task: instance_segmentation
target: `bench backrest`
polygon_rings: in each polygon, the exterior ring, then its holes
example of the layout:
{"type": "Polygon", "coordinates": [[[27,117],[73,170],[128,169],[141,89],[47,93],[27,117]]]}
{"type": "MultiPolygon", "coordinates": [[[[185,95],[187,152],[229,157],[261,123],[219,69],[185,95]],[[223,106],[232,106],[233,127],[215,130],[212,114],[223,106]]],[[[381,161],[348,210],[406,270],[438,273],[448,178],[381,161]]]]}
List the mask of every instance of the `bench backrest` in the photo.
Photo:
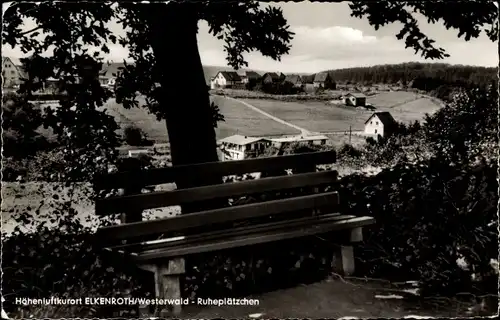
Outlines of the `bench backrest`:
{"type": "MultiPolygon", "coordinates": [[[[270,177],[253,180],[169,191],[163,191],[140,194],[130,194],[96,200],[96,214],[101,216],[129,212],[142,212],[143,210],[178,205],[217,198],[224,198],[282,190],[302,188],[331,184],[337,180],[337,171],[326,171],[314,172],[317,165],[336,163],[335,151],[326,151],[274,157],[211,163],[172,167],[134,172],[123,172],[97,177],[94,184],[96,190],[120,188],[137,190],[141,187],[174,182],[183,175],[201,175],[208,172],[221,176],[225,176],[267,171],[303,168],[308,165],[311,172],[296,174],[289,176],[270,177]]],[[[232,206],[183,215],[171,218],[128,223],[105,228],[105,238],[117,240],[156,234],[174,232],[215,224],[298,211],[313,208],[329,208],[338,203],[338,195],[335,191],[316,194],[302,195],[297,197],[236,206],[232,206]]]]}

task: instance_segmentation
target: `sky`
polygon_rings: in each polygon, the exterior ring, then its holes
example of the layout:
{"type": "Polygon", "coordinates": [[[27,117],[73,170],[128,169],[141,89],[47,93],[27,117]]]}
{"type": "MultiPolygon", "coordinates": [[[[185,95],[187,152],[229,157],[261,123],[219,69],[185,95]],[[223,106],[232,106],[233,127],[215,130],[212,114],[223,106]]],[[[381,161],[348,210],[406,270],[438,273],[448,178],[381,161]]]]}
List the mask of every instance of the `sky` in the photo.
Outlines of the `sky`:
{"type": "MultiPolygon", "coordinates": [[[[282,57],[280,63],[255,52],[244,55],[250,69],[270,71],[310,73],[331,69],[398,63],[413,61],[426,62],[411,49],[405,49],[404,41],[397,40],[395,36],[402,26],[394,24],[383,27],[376,32],[367,20],[351,17],[348,3],[277,2],[269,4],[282,8],[284,16],[295,34],[291,44],[290,53],[282,57]]],[[[498,43],[491,42],[485,34],[468,42],[457,37],[458,32],[454,30],[446,30],[442,23],[428,24],[425,18],[418,17],[421,30],[436,41],[437,45],[444,48],[451,57],[436,62],[494,67],[498,65],[498,43]]],[[[204,21],[200,21],[198,39],[200,54],[203,65],[226,66],[226,54],[223,50],[223,41],[217,39],[208,33],[208,24],[204,21]]],[[[108,56],[104,56],[106,60],[121,61],[127,58],[127,49],[117,45],[110,45],[111,52],[108,56]]],[[[7,46],[2,46],[3,56],[19,58],[24,56],[18,48],[13,49],[7,46]]],[[[124,34],[123,28],[117,23],[110,23],[110,29],[117,34],[124,34]]],[[[26,29],[32,28],[34,24],[27,22],[26,29]]]]}

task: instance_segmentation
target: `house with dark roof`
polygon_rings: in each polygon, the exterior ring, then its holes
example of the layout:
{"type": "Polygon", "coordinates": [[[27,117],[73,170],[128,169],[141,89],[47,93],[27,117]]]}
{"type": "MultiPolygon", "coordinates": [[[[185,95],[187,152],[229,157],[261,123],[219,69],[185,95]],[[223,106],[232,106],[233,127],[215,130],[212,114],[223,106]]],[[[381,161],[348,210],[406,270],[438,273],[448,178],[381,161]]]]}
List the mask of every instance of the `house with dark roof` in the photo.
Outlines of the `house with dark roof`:
{"type": "Polygon", "coordinates": [[[294,87],[296,87],[300,88],[304,83],[301,76],[300,75],[296,75],[292,74],[290,75],[286,75],[284,82],[287,82],[293,84],[294,87]]]}
{"type": "Polygon", "coordinates": [[[270,73],[265,73],[262,78],[262,82],[267,84],[274,83],[278,83],[282,82],[285,78],[285,75],[281,73],[269,72],[270,73]]]}
{"type": "Polygon", "coordinates": [[[364,94],[360,93],[347,93],[343,98],[344,104],[347,106],[352,106],[356,107],[361,106],[365,106],[366,104],[366,97],[364,94]]]}
{"type": "Polygon", "coordinates": [[[242,79],[240,75],[236,72],[234,71],[219,71],[216,75],[216,76],[211,79],[211,89],[222,88],[229,88],[243,84],[242,83],[242,79]]]}
{"type": "Polygon", "coordinates": [[[108,86],[114,86],[114,85],[119,74],[124,71],[122,70],[126,67],[124,63],[118,63],[110,62],[108,63],[103,63],[101,70],[99,73],[99,81],[101,85],[108,86]]]}
{"type": "Polygon", "coordinates": [[[322,88],[335,90],[336,88],[336,84],[329,73],[327,72],[321,72],[319,73],[318,73],[314,76],[313,85],[316,88],[322,88]]]}
{"type": "Polygon", "coordinates": [[[3,57],[2,62],[2,79],[3,77],[2,86],[4,88],[13,88],[19,86],[25,76],[23,70],[20,65],[20,64],[17,60],[7,57],[3,57]]]}
{"type": "Polygon", "coordinates": [[[252,82],[250,81],[256,82],[260,80],[262,76],[258,73],[254,71],[244,71],[244,74],[240,75],[242,83],[246,84],[247,83],[252,82]]]}
{"type": "Polygon", "coordinates": [[[364,133],[368,135],[373,135],[377,137],[379,136],[384,137],[390,136],[396,130],[398,125],[396,121],[389,112],[375,112],[366,120],[364,133]]]}

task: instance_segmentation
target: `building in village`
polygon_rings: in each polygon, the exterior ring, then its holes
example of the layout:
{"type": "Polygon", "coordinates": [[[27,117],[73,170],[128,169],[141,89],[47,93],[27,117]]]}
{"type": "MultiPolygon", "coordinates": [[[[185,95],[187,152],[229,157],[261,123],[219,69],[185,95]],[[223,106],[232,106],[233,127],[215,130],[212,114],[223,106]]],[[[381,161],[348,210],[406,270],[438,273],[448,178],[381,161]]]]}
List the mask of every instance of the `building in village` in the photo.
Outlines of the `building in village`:
{"type": "Polygon", "coordinates": [[[262,77],[262,82],[266,84],[277,83],[283,82],[285,79],[285,75],[281,73],[269,72],[270,73],[265,73],[262,77]]]}
{"type": "Polygon", "coordinates": [[[347,93],[343,98],[344,105],[357,107],[362,107],[366,106],[366,97],[364,94],[360,93],[347,93]]]}
{"type": "Polygon", "coordinates": [[[23,78],[25,78],[25,74],[20,62],[11,58],[7,57],[3,57],[2,62],[2,88],[14,88],[18,87],[21,83],[23,78]]]}
{"type": "Polygon", "coordinates": [[[210,87],[211,89],[222,88],[230,88],[240,86],[243,84],[241,76],[236,72],[234,71],[219,71],[216,75],[216,76],[211,79],[210,83],[210,87]]]}
{"type": "Polygon", "coordinates": [[[287,82],[293,84],[293,86],[298,88],[302,87],[304,83],[301,76],[299,75],[295,75],[291,74],[293,75],[286,75],[284,82],[287,82]]]}
{"type": "Polygon", "coordinates": [[[398,126],[397,122],[395,120],[389,112],[375,112],[366,120],[365,125],[364,133],[367,135],[386,137],[390,136],[396,130],[398,126]]]}
{"type": "Polygon", "coordinates": [[[242,84],[246,84],[253,81],[254,82],[256,82],[260,80],[262,76],[258,73],[254,71],[244,71],[244,73],[240,75],[242,84]]]}
{"type": "Polygon", "coordinates": [[[123,63],[116,63],[113,62],[109,63],[104,63],[101,70],[99,74],[99,81],[102,86],[108,86],[112,87],[115,85],[117,77],[118,77],[121,72],[123,72],[123,68],[125,68],[125,64],[123,63]]]}
{"type": "Polygon", "coordinates": [[[315,75],[313,82],[313,86],[316,88],[321,88],[335,90],[336,88],[336,84],[334,80],[333,80],[328,72],[320,72],[315,75]]]}
{"type": "Polygon", "coordinates": [[[261,152],[262,152],[270,145],[269,141],[261,137],[254,137],[239,135],[234,135],[219,140],[220,149],[222,154],[222,161],[233,160],[242,160],[251,157],[255,157],[261,152]]]}
{"type": "Polygon", "coordinates": [[[329,138],[323,135],[312,135],[308,136],[291,136],[271,138],[264,138],[271,143],[269,145],[279,148],[286,147],[290,145],[295,144],[307,146],[320,145],[326,145],[329,138]]]}
{"type": "Polygon", "coordinates": [[[295,144],[307,146],[320,145],[325,145],[329,139],[323,135],[299,136],[264,137],[254,137],[238,135],[232,135],[234,136],[227,137],[218,141],[220,152],[221,161],[234,160],[241,160],[261,155],[268,147],[283,148],[295,144]]]}

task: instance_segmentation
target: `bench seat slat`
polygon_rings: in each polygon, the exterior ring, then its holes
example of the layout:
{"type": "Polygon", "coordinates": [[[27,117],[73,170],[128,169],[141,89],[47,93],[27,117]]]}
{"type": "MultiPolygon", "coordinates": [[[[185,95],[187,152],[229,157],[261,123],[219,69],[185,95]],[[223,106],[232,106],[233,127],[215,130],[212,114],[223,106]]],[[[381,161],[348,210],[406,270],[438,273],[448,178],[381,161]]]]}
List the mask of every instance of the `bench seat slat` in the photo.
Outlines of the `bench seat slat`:
{"type": "Polygon", "coordinates": [[[340,215],[340,213],[332,213],[319,216],[306,217],[283,221],[264,223],[256,225],[237,227],[230,230],[220,230],[182,237],[170,238],[150,241],[134,244],[128,244],[110,247],[109,250],[125,250],[135,253],[158,249],[180,244],[187,245],[202,241],[214,240],[228,236],[228,234],[244,236],[243,235],[259,232],[264,232],[297,226],[316,223],[320,221],[330,220],[335,221],[356,217],[349,215],[340,215]]]}
{"type": "Polygon", "coordinates": [[[291,176],[274,177],[231,183],[170,191],[153,192],[145,194],[112,197],[99,200],[96,203],[96,215],[106,215],[164,207],[218,198],[265,192],[276,190],[280,190],[298,188],[333,183],[337,180],[338,173],[335,171],[323,171],[311,173],[299,174],[291,176]]]}
{"type": "Polygon", "coordinates": [[[94,181],[94,186],[96,190],[100,190],[116,188],[126,188],[138,186],[144,186],[175,182],[180,177],[187,175],[196,176],[210,175],[226,176],[280,169],[294,169],[303,165],[304,163],[317,165],[326,164],[332,164],[336,162],[336,151],[323,151],[308,153],[282,156],[230,161],[216,162],[188,165],[182,165],[164,168],[160,168],[135,172],[122,172],[102,175],[98,175],[94,181]]]}
{"type": "Polygon", "coordinates": [[[297,197],[229,207],[176,216],[176,217],[137,222],[105,227],[98,229],[97,236],[101,238],[104,245],[117,240],[128,240],[132,238],[178,231],[220,223],[242,220],[270,215],[298,211],[306,209],[319,208],[327,206],[331,209],[338,204],[339,200],[338,191],[297,197]]]}
{"type": "Polygon", "coordinates": [[[223,239],[210,241],[188,246],[181,245],[163,250],[155,250],[144,252],[132,257],[135,261],[139,261],[143,262],[153,260],[187,255],[245,246],[294,238],[319,234],[337,230],[348,229],[370,225],[375,223],[375,219],[371,217],[358,217],[337,221],[332,221],[321,224],[297,226],[277,232],[275,231],[264,234],[259,233],[250,235],[244,235],[228,236],[223,239]]]}

